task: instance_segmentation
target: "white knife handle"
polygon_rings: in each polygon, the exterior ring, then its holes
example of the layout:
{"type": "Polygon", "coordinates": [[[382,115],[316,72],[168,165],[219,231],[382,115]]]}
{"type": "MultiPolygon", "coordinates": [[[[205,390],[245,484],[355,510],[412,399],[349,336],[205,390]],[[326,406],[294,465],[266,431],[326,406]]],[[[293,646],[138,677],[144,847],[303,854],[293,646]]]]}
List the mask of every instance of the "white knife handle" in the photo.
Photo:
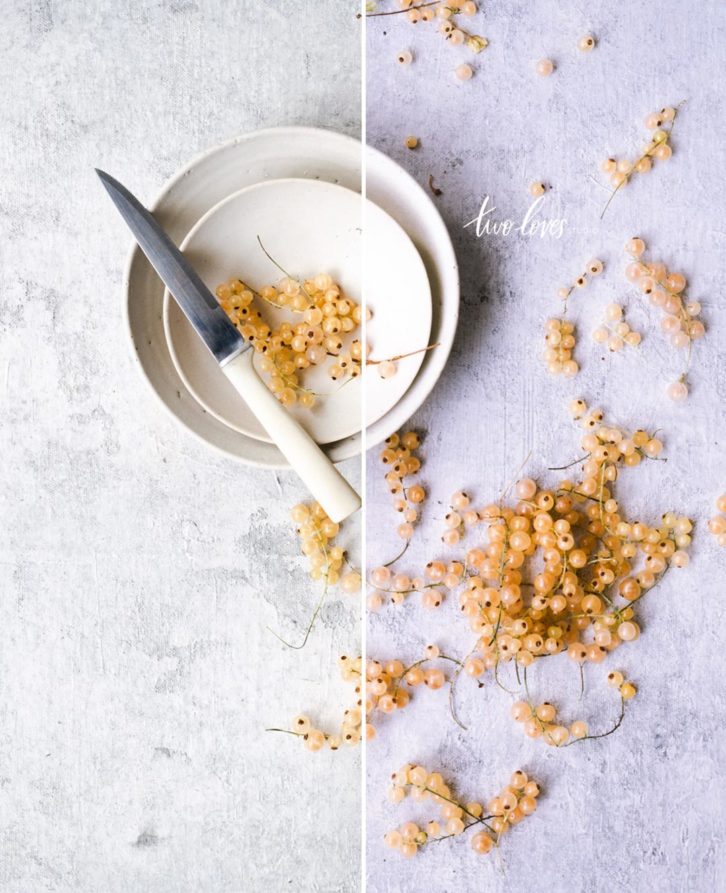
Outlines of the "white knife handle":
{"type": "Polygon", "coordinates": [[[252,350],[248,349],[221,368],[293,468],[331,519],[336,522],[341,521],[359,509],[361,504],[360,497],[335,467],[331,461],[305,430],[290,415],[258,375],[252,363],[252,350]]]}

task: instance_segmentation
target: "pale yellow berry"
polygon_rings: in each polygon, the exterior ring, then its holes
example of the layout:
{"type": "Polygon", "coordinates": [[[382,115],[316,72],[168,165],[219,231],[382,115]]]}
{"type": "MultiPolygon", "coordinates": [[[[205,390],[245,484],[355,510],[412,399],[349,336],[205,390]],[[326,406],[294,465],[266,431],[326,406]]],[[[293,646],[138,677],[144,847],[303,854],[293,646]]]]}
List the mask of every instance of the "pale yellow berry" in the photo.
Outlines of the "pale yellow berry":
{"type": "Polygon", "coordinates": [[[551,75],[555,68],[553,61],[547,58],[543,58],[537,62],[536,69],[538,75],[542,77],[546,77],[551,75]]]}

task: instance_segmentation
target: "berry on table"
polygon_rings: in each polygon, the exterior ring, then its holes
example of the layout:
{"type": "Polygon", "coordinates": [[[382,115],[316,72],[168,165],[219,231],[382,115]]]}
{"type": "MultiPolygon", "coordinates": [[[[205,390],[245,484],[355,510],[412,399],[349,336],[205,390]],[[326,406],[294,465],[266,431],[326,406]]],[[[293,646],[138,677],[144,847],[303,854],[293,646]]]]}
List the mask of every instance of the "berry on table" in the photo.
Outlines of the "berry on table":
{"type": "MultiPolygon", "coordinates": [[[[719,513],[711,518],[708,523],[708,530],[714,537],[720,546],[726,546],[726,492],[716,499],[716,508],[719,513]]],[[[686,535],[691,532],[687,530],[686,535]]]]}
{"type": "Polygon", "coordinates": [[[482,804],[457,798],[439,772],[430,772],[426,767],[407,765],[393,774],[395,794],[388,799],[397,804],[409,797],[413,800],[431,802],[439,808],[439,820],[432,819],[426,823],[425,830],[413,822],[407,822],[387,833],[384,838],[385,845],[397,851],[406,858],[410,858],[433,841],[462,836],[472,829],[476,830],[469,843],[476,854],[485,855],[498,845],[504,833],[535,812],[540,791],[539,785],[520,770],[513,773],[510,781],[487,805],[488,814],[485,818],[482,804]]]}
{"type": "MultiPolygon", "coordinates": [[[[683,274],[671,270],[661,261],[647,263],[643,259],[646,249],[645,243],[639,236],[629,240],[625,247],[630,260],[625,272],[628,280],[635,284],[651,305],[662,311],[661,330],[667,337],[671,347],[677,350],[685,348],[687,352],[686,367],[690,365],[692,343],[704,337],[706,330],[699,317],[702,308],[699,301],[689,301],[685,293],[687,281],[683,274]]],[[[676,402],[682,402],[688,397],[687,368],[676,382],[670,383],[666,389],[667,397],[676,402]]]]}
{"type": "Polygon", "coordinates": [[[674,107],[665,107],[660,112],[648,115],[645,121],[646,127],[652,131],[650,140],[643,149],[639,157],[633,162],[624,158],[619,159],[612,157],[606,159],[601,165],[601,170],[609,175],[613,190],[601,214],[603,216],[617,192],[631,181],[633,175],[647,173],[652,169],[654,160],[664,161],[671,157],[672,153],[670,139],[677,112],[674,107]]]}
{"type": "Polygon", "coordinates": [[[550,58],[543,58],[538,61],[536,65],[536,72],[541,77],[548,77],[555,71],[555,63],[550,58]]]}

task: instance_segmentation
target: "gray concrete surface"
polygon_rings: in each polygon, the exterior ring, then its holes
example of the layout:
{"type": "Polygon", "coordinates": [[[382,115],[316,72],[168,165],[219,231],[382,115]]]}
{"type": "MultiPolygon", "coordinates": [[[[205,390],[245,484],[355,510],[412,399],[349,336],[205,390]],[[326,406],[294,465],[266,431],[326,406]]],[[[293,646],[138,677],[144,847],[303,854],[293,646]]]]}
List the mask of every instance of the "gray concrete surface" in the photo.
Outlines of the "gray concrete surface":
{"type": "MultiPolygon", "coordinates": [[[[690,568],[671,574],[643,607],[644,635],[614,661],[635,678],[641,690],[618,734],[557,753],[528,740],[507,716],[511,697],[491,684],[480,690],[461,684],[458,709],[469,730],[462,732],[448,717],[445,694],[421,692],[400,716],[387,716],[368,756],[368,889],[371,893],[537,891],[703,893],[723,889],[724,651],[721,644],[724,555],[704,528],[717,495],[726,489],[724,460],[726,379],[725,303],[724,293],[723,91],[716,86],[725,62],[726,21],[721,3],[572,3],[485,3],[470,27],[490,39],[490,47],[472,62],[477,72],[469,83],[457,84],[452,70],[468,53],[444,45],[430,27],[393,17],[368,25],[368,141],[401,161],[424,185],[432,173],[443,194],[436,199],[455,240],[462,271],[462,317],[457,342],[444,376],[412,423],[427,431],[423,479],[432,493],[418,543],[400,567],[411,572],[432,556],[452,554],[439,543],[447,499],[460,486],[470,489],[480,505],[496,497],[531,450],[528,469],[535,477],[578,456],[577,432],[566,415],[567,399],[582,395],[620,424],[661,428],[668,459],[623,476],[621,494],[629,511],[654,520],[671,507],[695,517],[697,525],[690,568]],[[393,807],[384,800],[389,772],[408,760],[441,768],[465,797],[488,797],[519,764],[541,778],[544,790],[537,814],[510,834],[497,857],[477,857],[463,841],[447,841],[407,862],[382,847],[382,833],[406,819],[428,814],[414,804],[393,807]],[[694,348],[689,402],[675,406],[664,397],[664,386],[680,372],[680,361],[658,332],[659,317],[625,282],[623,244],[639,233],[657,256],[688,276],[691,296],[703,301],[708,337],[694,348]],[[620,193],[602,221],[598,218],[608,194],[596,182],[603,157],[640,149],[645,114],[686,99],[673,136],[674,158],[620,193]],[[580,376],[570,383],[548,377],[540,360],[544,320],[559,309],[556,288],[573,280],[592,255],[606,262],[605,274],[570,304],[579,328],[580,376]],[[475,237],[462,225],[474,216],[487,193],[501,216],[520,220],[530,203],[527,185],[538,178],[551,184],[541,215],[568,219],[563,239],[475,237]],[[606,303],[624,299],[633,325],[646,334],[640,350],[610,356],[590,340],[606,303]],[[559,66],[552,77],[540,80],[533,71],[537,59],[550,56],[559,66]],[[588,56],[577,51],[577,40],[588,31],[597,36],[599,46],[588,56]],[[397,66],[395,55],[410,47],[416,58],[408,70],[397,66]],[[402,146],[409,133],[421,139],[415,153],[402,146]]],[[[412,601],[401,612],[384,612],[369,623],[369,648],[376,655],[414,660],[431,639],[460,655],[473,641],[451,602],[429,616],[412,601]]],[[[601,672],[591,671],[585,705],[578,705],[578,674],[556,666],[531,674],[533,694],[559,699],[564,711],[597,724],[601,672]]],[[[393,519],[376,456],[369,456],[369,517],[393,519]]],[[[371,563],[395,555],[385,522],[367,528],[371,563]]],[[[605,727],[613,706],[599,715],[605,727]]]]}
{"type": "MultiPolygon", "coordinates": [[[[292,474],[261,473],[222,458],[193,439],[168,416],[137,371],[124,327],[120,289],[129,238],[93,173],[94,165],[114,172],[149,201],[173,172],[198,152],[241,132],[279,124],[319,125],[358,135],[360,122],[359,26],[332,0],[312,3],[64,2],[10,0],[2,4],[0,144],[0,373],[2,396],[0,500],[0,889],[10,891],[220,891],[305,890],[335,893],[359,889],[359,753],[309,754],[293,739],[264,733],[265,726],[285,724],[302,708],[327,724],[337,723],[348,697],[333,665],[338,653],[359,647],[356,613],[350,603],[332,599],[304,652],[286,651],[266,627],[292,634],[306,624],[318,591],[307,581],[286,510],[305,494],[292,474]]],[[[357,551],[355,525],[348,542],[357,551]]]]}

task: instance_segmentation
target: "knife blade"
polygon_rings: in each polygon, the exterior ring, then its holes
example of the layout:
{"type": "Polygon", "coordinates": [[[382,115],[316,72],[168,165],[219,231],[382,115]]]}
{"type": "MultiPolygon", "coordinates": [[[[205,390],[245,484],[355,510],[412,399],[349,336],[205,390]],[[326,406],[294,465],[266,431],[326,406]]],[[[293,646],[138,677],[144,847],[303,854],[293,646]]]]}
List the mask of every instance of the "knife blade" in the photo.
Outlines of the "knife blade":
{"type": "Polygon", "coordinates": [[[112,200],[121,214],[142,250],[204,343],[221,366],[251,347],[234,326],[207,287],[196,272],[149,211],[119,182],[103,171],[95,169],[112,200]]]}
{"type": "Polygon", "coordinates": [[[97,169],[97,173],[108,193],[132,232],[140,247],[202,340],[218,362],[223,372],[327,514],[335,522],[341,521],[360,508],[361,498],[336,468],[320,447],[304,429],[286,410],[255,371],[249,344],[236,329],[199,276],[152,215],[123,185],[104,172],[97,169]]]}

